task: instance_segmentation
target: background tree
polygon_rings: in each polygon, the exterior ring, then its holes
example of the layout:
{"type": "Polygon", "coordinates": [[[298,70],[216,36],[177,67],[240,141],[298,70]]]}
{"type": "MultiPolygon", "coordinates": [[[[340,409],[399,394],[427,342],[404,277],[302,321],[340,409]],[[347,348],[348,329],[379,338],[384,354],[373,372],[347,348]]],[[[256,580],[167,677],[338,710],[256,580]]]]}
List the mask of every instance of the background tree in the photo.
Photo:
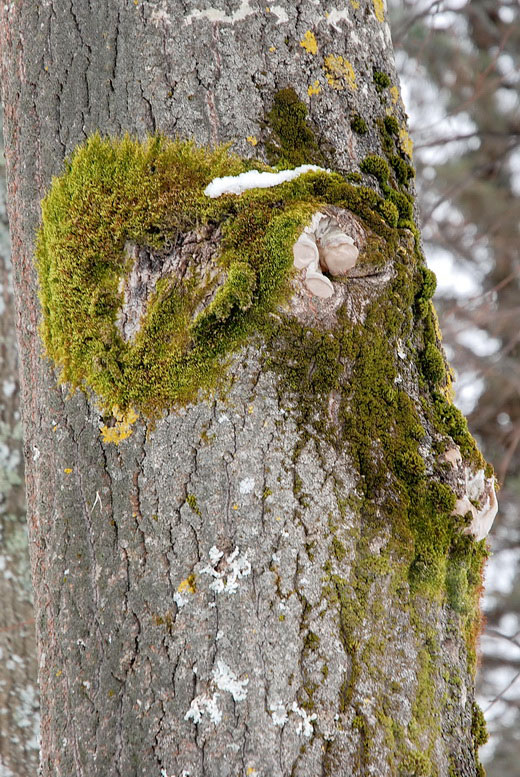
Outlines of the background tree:
{"type": "MultiPolygon", "coordinates": [[[[483,739],[473,700],[474,638],[482,547],[461,536],[461,522],[449,517],[464,474],[441,459],[457,443],[469,468],[481,465],[462,420],[445,397],[447,382],[429,299],[434,287],[413,237],[409,145],[381,3],[359,3],[323,14],[311,3],[255,9],[247,2],[187,12],[181,3],[119,4],[25,7],[9,2],[2,8],[3,76],[10,182],[11,227],[21,319],[22,387],[27,433],[28,467],[28,507],[40,657],[43,774],[148,774],[153,772],[306,774],[325,773],[477,773],[475,746],[483,739]],[[304,204],[327,205],[365,250],[347,285],[336,281],[334,302],[312,303],[296,281],[290,307],[276,309],[264,347],[254,338],[235,355],[228,389],[170,414],[151,427],[143,417],[130,430],[129,413],[102,418],[94,398],[60,388],[41,353],[33,256],[40,200],[76,145],[97,128],[105,134],[163,132],[210,143],[230,139],[238,152],[288,166],[316,160],[350,177],[350,185],[324,173],[306,177],[296,190],[300,208],[279,248],[288,259],[304,204]]],[[[219,214],[241,245],[262,241],[275,211],[284,211],[297,196],[289,185],[278,195],[248,196],[219,214]]],[[[217,235],[197,232],[214,262],[217,235]]],[[[148,233],[147,256],[158,248],[148,233]]],[[[182,240],[196,232],[182,223],[182,240]]],[[[210,173],[191,170],[197,182],[210,173]]]]}
{"type": "MultiPolygon", "coordinates": [[[[37,668],[31,583],[27,547],[23,467],[22,432],[18,401],[17,356],[14,328],[14,304],[5,195],[5,170],[2,163],[0,179],[0,433],[0,599],[0,658],[2,669],[0,676],[0,774],[28,775],[37,772],[39,750],[37,668]]],[[[0,152],[3,156],[3,144],[0,133],[0,152]]]]}

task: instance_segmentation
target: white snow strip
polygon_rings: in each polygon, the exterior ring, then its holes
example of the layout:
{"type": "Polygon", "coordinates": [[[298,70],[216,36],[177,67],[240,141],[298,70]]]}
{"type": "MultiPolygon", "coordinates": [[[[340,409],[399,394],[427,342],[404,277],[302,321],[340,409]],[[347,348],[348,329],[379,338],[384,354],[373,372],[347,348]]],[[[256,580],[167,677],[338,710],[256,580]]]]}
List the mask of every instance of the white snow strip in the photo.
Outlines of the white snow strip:
{"type": "Polygon", "coordinates": [[[292,180],[309,171],[319,171],[330,172],[330,170],[314,165],[302,165],[294,169],[288,170],[283,170],[277,173],[263,172],[257,170],[253,170],[241,173],[236,176],[226,176],[213,179],[203,193],[212,198],[218,197],[225,193],[240,194],[247,190],[258,188],[268,188],[279,185],[292,180]]]}
{"type": "Polygon", "coordinates": [[[216,684],[219,689],[231,693],[235,702],[245,700],[247,696],[247,692],[246,687],[249,683],[249,679],[242,680],[238,680],[236,674],[221,660],[217,660],[217,669],[213,669],[213,678],[216,684]]]}
{"type": "Polygon", "coordinates": [[[215,22],[234,23],[245,19],[249,16],[255,14],[256,10],[251,7],[250,0],[243,0],[241,4],[237,10],[231,14],[226,14],[226,12],[219,9],[214,9],[210,8],[204,10],[196,9],[186,16],[184,20],[184,25],[190,25],[194,20],[205,19],[215,22]]]}

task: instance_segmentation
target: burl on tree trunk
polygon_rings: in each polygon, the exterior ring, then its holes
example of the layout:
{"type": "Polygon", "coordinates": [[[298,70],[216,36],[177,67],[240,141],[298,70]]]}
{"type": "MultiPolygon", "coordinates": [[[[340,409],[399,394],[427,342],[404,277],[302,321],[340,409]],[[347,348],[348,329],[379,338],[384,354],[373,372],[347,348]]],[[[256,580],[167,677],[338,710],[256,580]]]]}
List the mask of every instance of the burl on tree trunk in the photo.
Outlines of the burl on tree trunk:
{"type": "Polygon", "coordinates": [[[42,772],[44,776],[289,777],[387,775],[476,776],[484,725],[473,699],[485,527],[495,509],[494,481],[451,398],[450,381],[431,300],[436,280],[426,268],[415,218],[411,150],[382,1],[363,0],[323,12],[319,3],[202,2],[69,2],[5,3],[2,13],[4,101],[26,440],[27,460],[29,523],[42,693],[42,772]],[[218,190],[206,189],[214,179],[231,176],[218,190]]]}

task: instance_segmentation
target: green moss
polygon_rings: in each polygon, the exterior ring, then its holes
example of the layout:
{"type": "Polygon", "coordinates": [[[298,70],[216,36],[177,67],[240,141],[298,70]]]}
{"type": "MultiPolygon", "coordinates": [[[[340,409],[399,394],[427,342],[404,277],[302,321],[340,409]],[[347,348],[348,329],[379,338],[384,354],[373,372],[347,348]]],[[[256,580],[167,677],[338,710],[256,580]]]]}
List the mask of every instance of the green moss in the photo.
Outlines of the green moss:
{"type": "Polygon", "coordinates": [[[424,375],[431,384],[435,385],[444,381],[446,377],[446,367],[443,355],[437,346],[430,342],[428,342],[422,356],[422,367],[424,375]]]}
{"type": "Polygon", "coordinates": [[[368,127],[366,121],[358,114],[356,114],[351,118],[350,125],[354,132],[358,134],[363,135],[368,132],[368,127]]]}
{"type": "Polygon", "coordinates": [[[411,220],[413,217],[413,203],[402,193],[393,189],[390,189],[387,195],[388,200],[394,203],[397,208],[399,216],[399,220],[411,220]]]}
{"type": "Polygon", "coordinates": [[[418,751],[409,751],[403,759],[401,763],[402,777],[430,777],[431,773],[431,758],[425,753],[418,751]]]}
{"type": "Polygon", "coordinates": [[[412,166],[396,154],[392,154],[389,158],[390,164],[394,171],[397,180],[400,184],[407,185],[410,178],[414,176],[415,172],[412,166]]]}
{"type": "Polygon", "coordinates": [[[487,743],[489,737],[483,712],[477,703],[473,702],[472,715],[472,721],[471,730],[475,746],[479,747],[487,743]]]}
{"type": "Polygon", "coordinates": [[[395,116],[385,116],[384,120],[384,126],[386,130],[389,134],[399,136],[399,124],[395,116]]]}
{"type": "Polygon", "coordinates": [[[418,317],[424,318],[429,313],[430,307],[428,303],[435,293],[437,283],[435,273],[426,267],[421,267],[419,271],[420,273],[420,285],[415,300],[415,305],[418,317]]]}
{"type": "Polygon", "coordinates": [[[313,631],[309,631],[305,639],[305,646],[307,650],[315,651],[319,648],[320,642],[320,638],[313,631]]]}
{"type": "Polygon", "coordinates": [[[384,200],[378,204],[378,210],[385,219],[390,226],[395,227],[398,225],[399,219],[399,212],[395,204],[389,200],[384,200]]]}
{"type": "Polygon", "coordinates": [[[187,495],[186,500],[187,503],[193,512],[194,512],[201,517],[201,513],[196,496],[195,495],[191,493],[187,495]]]}
{"type": "Polygon", "coordinates": [[[360,165],[360,169],[364,172],[375,176],[380,184],[387,183],[390,173],[388,165],[382,157],[375,155],[370,155],[363,159],[360,165]]]}
{"type": "Polygon", "coordinates": [[[446,574],[446,588],[448,601],[450,605],[456,612],[461,613],[467,612],[468,596],[468,579],[466,567],[464,563],[456,560],[451,560],[447,567],[446,574]]]}
{"type": "Polygon", "coordinates": [[[307,120],[308,111],[306,106],[300,99],[292,86],[281,90],[275,95],[272,108],[267,115],[267,122],[271,131],[269,140],[265,144],[266,153],[270,164],[277,165],[286,169],[305,164],[313,163],[328,167],[326,157],[320,149],[314,133],[307,120]]]}
{"type": "Polygon", "coordinates": [[[211,391],[223,377],[222,361],[249,338],[271,324],[270,312],[289,292],[288,281],[292,272],[292,244],[321,202],[354,210],[381,239],[395,243],[395,235],[380,216],[395,224],[395,213],[371,188],[354,186],[337,174],[309,173],[283,186],[210,199],[202,193],[212,177],[242,172],[250,165],[222,148],[210,151],[190,143],[155,137],[143,143],[128,137],[108,140],[95,135],[75,151],[42,203],[42,225],[38,236],[37,259],[43,315],[42,334],[46,351],[61,371],[60,380],[97,393],[106,412],[115,407],[123,414],[129,407],[154,418],[166,409],[194,400],[200,390],[211,391]],[[166,244],[174,242],[178,233],[193,230],[199,223],[221,227],[221,252],[216,260],[226,281],[217,288],[217,273],[205,278],[194,274],[180,285],[172,275],[160,279],[151,293],[137,334],[130,342],[123,339],[116,322],[123,300],[121,283],[133,267],[124,247],[130,242],[160,257],[166,244]],[[209,294],[214,299],[204,307],[209,294]]]}
{"type": "Polygon", "coordinates": [[[340,562],[346,557],[347,552],[342,542],[335,536],[334,536],[332,540],[332,551],[337,560],[340,562]]]}
{"type": "Polygon", "coordinates": [[[427,499],[433,510],[438,512],[450,514],[454,509],[456,500],[456,496],[450,487],[435,480],[434,480],[429,483],[427,491],[427,499]]]}
{"type": "Polygon", "coordinates": [[[388,74],[382,71],[374,70],[373,73],[373,80],[376,85],[377,90],[381,91],[391,85],[391,80],[388,74]]]}
{"type": "Polygon", "coordinates": [[[376,120],[376,122],[378,128],[381,141],[382,150],[389,159],[395,150],[395,141],[394,137],[387,129],[385,123],[384,118],[380,118],[376,120]]]}

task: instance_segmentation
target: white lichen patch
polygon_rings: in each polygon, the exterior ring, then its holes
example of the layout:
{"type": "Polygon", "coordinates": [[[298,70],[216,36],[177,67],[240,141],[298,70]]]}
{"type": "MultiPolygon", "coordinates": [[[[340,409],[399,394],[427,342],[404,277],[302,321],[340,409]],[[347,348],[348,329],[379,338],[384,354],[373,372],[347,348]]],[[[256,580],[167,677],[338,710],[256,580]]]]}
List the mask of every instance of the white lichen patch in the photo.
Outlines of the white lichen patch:
{"type": "Polygon", "coordinates": [[[255,484],[255,480],[251,477],[247,477],[242,480],[239,485],[240,494],[245,495],[249,494],[253,491],[255,484]]]}
{"type": "Polygon", "coordinates": [[[176,604],[179,608],[180,609],[189,603],[189,597],[184,595],[178,591],[174,594],[173,598],[176,604]]]}
{"type": "Polygon", "coordinates": [[[212,564],[215,567],[223,556],[224,554],[223,552],[219,550],[216,546],[212,546],[209,552],[209,557],[212,564]]]}
{"type": "Polygon", "coordinates": [[[227,665],[223,660],[217,660],[217,667],[213,669],[213,678],[215,683],[220,690],[228,692],[232,695],[235,702],[246,700],[247,694],[246,686],[249,684],[249,679],[239,680],[236,675],[227,665]]]}
{"type": "Polygon", "coordinates": [[[241,555],[238,546],[222,563],[223,553],[213,546],[209,552],[209,556],[211,564],[205,567],[201,570],[201,574],[207,574],[214,578],[209,588],[216,593],[221,594],[221,593],[234,594],[238,589],[238,581],[251,574],[251,564],[248,558],[248,549],[241,555]],[[222,568],[217,570],[219,564],[222,568]]]}
{"type": "Polygon", "coordinates": [[[296,702],[292,702],[291,710],[302,718],[297,727],[297,733],[307,738],[311,737],[314,732],[313,723],[317,718],[316,712],[310,715],[302,708],[298,706],[296,702]]]}
{"type": "Polygon", "coordinates": [[[11,379],[5,379],[2,385],[3,393],[6,398],[11,398],[16,388],[16,383],[11,379]]]}
{"type": "Polygon", "coordinates": [[[351,17],[351,8],[346,8],[339,10],[335,8],[330,9],[326,15],[326,20],[328,24],[334,27],[337,31],[342,32],[342,29],[339,25],[340,22],[347,22],[350,27],[352,24],[350,17],[351,17]]]}
{"type": "Polygon", "coordinates": [[[204,19],[214,22],[220,22],[232,24],[245,19],[249,16],[257,13],[257,9],[251,7],[251,0],[242,0],[238,9],[229,15],[224,10],[210,8],[202,10],[198,9],[193,10],[184,18],[184,25],[191,25],[195,20],[204,19]]]}
{"type": "Polygon", "coordinates": [[[289,17],[285,9],[280,6],[276,5],[274,6],[270,6],[270,12],[277,17],[277,24],[285,23],[289,21],[289,17]]]}
{"type": "MultiPolygon", "coordinates": [[[[226,693],[230,693],[233,698],[234,702],[244,701],[247,696],[247,686],[249,682],[248,678],[240,680],[235,673],[223,660],[219,659],[216,666],[213,670],[210,684],[211,694],[210,690],[196,696],[192,701],[189,709],[183,718],[187,721],[191,721],[195,724],[199,724],[202,720],[203,716],[207,715],[211,723],[218,725],[222,719],[222,712],[219,708],[218,701],[221,695],[216,691],[212,691],[215,687],[226,693]]],[[[194,667],[194,675],[197,673],[194,667]]]]}
{"type": "Polygon", "coordinates": [[[222,719],[222,713],[218,707],[217,701],[220,695],[215,692],[210,696],[207,694],[202,694],[194,698],[191,703],[190,707],[184,717],[187,721],[192,720],[194,724],[199,724],[204,714],[207,714],[210,720],[214,725],[218,725],[222,719]]]}
{"type": "Polygon", "coordinates": [[[235,176],[226,176],[213,179],[208,185],[204,191],[205,195],[212,198],[216,198],[224,194],[234,194],[239,195],[248,190],[259,188],[270,188],[292,180],[309,171],[319,171],[330,172],[330,171],[316,165],[306,164],[290,170],[283,170],[275,173],[253,170],[241,173],[235,176]]]}
{"type": "Polygon", "coordinates": [[[281,727],[285,725],[288,720],[288,716],[285,707],[281,701],[276,701],[270,705],[269,709],[274,725],[281,727]]]}

